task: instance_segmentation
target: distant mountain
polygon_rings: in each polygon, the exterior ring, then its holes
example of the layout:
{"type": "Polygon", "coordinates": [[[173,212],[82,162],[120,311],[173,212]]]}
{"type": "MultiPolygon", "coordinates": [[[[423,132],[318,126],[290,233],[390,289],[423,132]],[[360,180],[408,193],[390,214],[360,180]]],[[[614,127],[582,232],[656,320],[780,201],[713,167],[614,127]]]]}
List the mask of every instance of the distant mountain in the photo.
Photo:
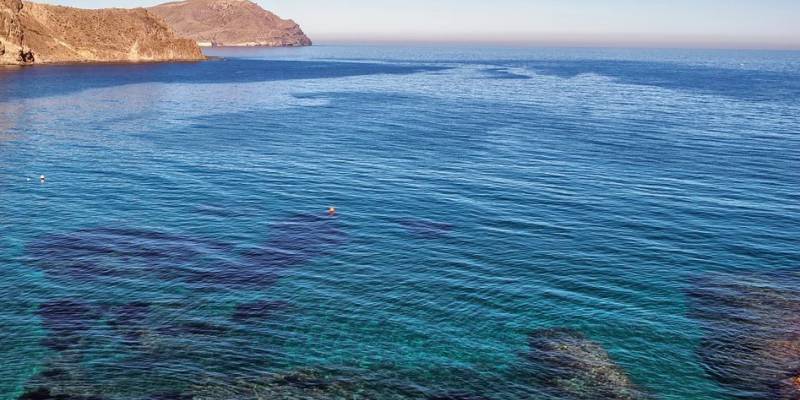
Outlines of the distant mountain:
{"type": "Polygon", "coordinates": [[[11,0],[0,0],[0,64],[30,64],[84,62],[141,62],[156,61],[201,60],[206,59],[196,44],[190,40],[177,38],[173,31],[158,18],[144,9],[109,9],[89,10],[11,0]]]}
{"type": "Polygon", "coordinates": [[[272,47],[295,46],[310,46],[312,42],[294,21],[283,19],[248,0],[186,0],[167,3],[152,7],[147,10],[162,17],[178,35],[195,40],[202,46],[267,46],[272,47]]]}

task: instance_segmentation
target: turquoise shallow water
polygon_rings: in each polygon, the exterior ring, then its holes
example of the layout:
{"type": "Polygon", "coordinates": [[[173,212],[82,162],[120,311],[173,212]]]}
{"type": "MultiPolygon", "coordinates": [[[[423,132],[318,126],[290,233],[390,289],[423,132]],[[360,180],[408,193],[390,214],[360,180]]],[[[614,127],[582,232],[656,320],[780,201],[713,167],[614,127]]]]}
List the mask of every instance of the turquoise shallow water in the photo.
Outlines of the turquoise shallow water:
{"type": "Polygon", "coordinates": [[[61,66],[0,70],[0,360],[0,398],[14,399],[41,388],[76,399],[237,398],[596,398],[607,374],[580,374],[581,368],[623,371],[639,391],[660,399],[795,398],[789,378],[800,373],[800,305],[797,294],[800,253],[800,53],[755,52],[322,46],[287,50],[215,50],[224,60],[204,63],[119,66],[61,66]],[[537,335],[548,328],[583,334],[576,357],[602,365],[535,356],[537,335]],[[324,214],[329,205],[338,207],[335,218],[324,214]],[[569,371],[550,376],[563,363],[569,371]]]}

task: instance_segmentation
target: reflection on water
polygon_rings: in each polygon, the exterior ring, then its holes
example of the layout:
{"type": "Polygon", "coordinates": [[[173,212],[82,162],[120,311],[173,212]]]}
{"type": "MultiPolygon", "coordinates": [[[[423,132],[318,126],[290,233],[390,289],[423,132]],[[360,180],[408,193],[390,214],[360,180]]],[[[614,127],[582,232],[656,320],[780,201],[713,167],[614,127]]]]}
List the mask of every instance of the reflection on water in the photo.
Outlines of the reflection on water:
{"type": "Polygon", "coordinates": [[[0,143],[17,139],[17,134],[18,130],[16,129],[20,121],[24,119],[26,115],[23,115],[25,108],[23,104],[17,103],[8,103],[0,102],[0,143]]]}

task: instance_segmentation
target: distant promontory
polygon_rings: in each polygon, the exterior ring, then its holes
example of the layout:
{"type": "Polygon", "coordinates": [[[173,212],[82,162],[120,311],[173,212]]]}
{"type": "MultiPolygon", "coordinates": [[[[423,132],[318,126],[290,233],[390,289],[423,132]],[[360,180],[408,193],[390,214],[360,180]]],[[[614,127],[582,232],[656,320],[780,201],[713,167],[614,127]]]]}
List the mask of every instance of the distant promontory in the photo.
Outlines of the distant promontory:
{"type": "Polygon", "coordinates": [[[34,64],[86,62],[144,62],[205,60],[204,56],[194,40],[182,39],[159,18],[142,8],[132,9],[107,9],[91,10],[11,0],[0,0],[0,64],[13,64],[17,65],[34,64]]]}
{"type": "Polygon", "coordinates": [[[162,4],[147,9],[151,12],[161,17],[179,36],[192,39],[202,46],[261,46],[274,47],[297,46],[309,46],[313,43],[304,33],[298,24],[291,20],[285,20],[247,0],[185,0],[162,4]]]}

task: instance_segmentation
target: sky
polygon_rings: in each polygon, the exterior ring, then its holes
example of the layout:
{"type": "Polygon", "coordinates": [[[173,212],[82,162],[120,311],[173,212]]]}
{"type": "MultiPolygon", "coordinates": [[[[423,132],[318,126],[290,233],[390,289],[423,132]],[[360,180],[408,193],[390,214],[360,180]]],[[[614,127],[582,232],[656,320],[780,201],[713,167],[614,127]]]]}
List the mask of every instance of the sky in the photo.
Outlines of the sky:
{"type": "MultiPolygon", "coordinates": [[[[525,43],[547,45],[663,47],[775,48],[800,49],[800,0],[448,0],[254,0],[259,4],[285,18],[293,18],[315,42],[352,41],[363,42],[386,41],[525,43]]],[[[43,2],[87,8],[149,6],[165,1],[153,0],[37,0],[43,2]]]]}

